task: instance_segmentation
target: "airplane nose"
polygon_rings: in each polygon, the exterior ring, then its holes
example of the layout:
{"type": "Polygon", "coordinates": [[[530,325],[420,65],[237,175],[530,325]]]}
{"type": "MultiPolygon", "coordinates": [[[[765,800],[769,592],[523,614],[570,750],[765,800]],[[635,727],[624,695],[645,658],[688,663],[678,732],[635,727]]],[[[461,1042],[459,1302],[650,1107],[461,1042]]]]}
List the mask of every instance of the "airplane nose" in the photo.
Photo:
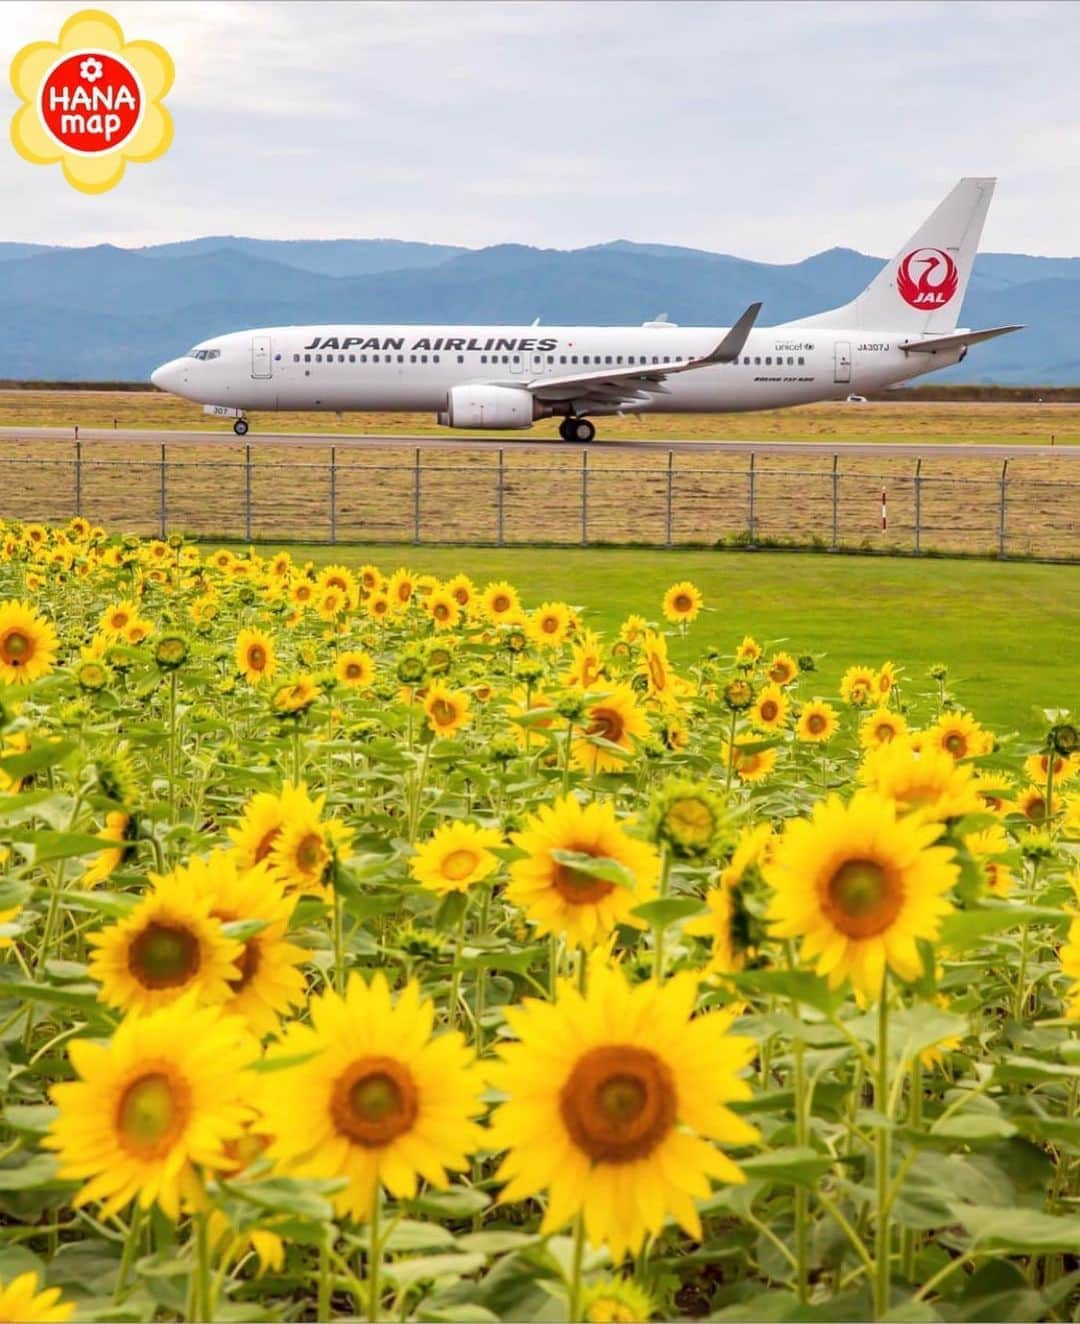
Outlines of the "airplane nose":
{"type": "Polygon", "coordinates": [[[156,368],[151,374],[150,380],[157,388],[168,391],[174,390],[180,379],[180,366],[179,361],[174,359],[156,368]]]}

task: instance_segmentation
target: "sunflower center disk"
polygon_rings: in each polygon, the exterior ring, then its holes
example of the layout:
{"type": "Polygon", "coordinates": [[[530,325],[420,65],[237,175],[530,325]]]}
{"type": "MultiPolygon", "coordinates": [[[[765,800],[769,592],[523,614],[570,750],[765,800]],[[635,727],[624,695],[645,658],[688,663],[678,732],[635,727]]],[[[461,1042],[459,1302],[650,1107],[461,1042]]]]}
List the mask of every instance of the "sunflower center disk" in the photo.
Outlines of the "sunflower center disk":
{"type": "MultiPolygon", "coordinates": [[[[552,878],[552,885],[562,898],[572,905],[589,904],[595,903],[607,896],[614,890],[615,884],[602,880],[574,867],[554,862],[552,878]]],[[[586,846],[572,846],[572,850],[593,855],[600,854],[586,846]]]]}
{"type": "Polygon", "coordinates": [[[436,721],[439,725],[446,725],[453,721],[456,715],[456,710],[454,705],[443,699],[438,699],[433,703],[432,711],[436,721]]]}
{"type": "Polygon", "coordinates": [[[11,630],[4,637],[0,646],[0,651],[5,661],[10,665],[17,665],[25,661],[28,655],[32,650],[32,645],[28,636],[17,630],[11,630]]]}
{"type": "Polygon", "coordinates": [[[266,663],[266,658],[265,651],[259,646],[250,646],[248,653],[248,662],[250,667],[255,670],[260,670],[264,668],[266,663]]]}
{"type": "Polygon", "coordinates": [[[949,753],[955,758],[961,758],[967,753],[967,743],[962,734],[954,732],[949,734],[945,740],[945,746],[949,753]]]}
{"type": "Polygon", "coordinates": [[[444,877],[453,881],[461,881],[468,877],[475,869],[478,863],[478,857],[474,851],[463,848],[450,852],[443,861],[442,870],[444,877]]]}
{"type": "Polygon", "coordinates": [[[833,924],[849,938],[864,939],[880,934],[891,925],[899,911],[902,899],[901,887],[893,872],[875,861],[854,858],[843,863],[828,882],[825,909],[833,924]]]}
{"type": "Polygon", "coordinates": [[[151,1072],[135,1080],[125,1089],[118,1106],[116,1123],[120,1140],[124,1147],[141,1158],[160,1158],[167,1152],[185,1125],[190,1111],[189,1091],[185,1083],[174,1079],[164,1072],[151,1072]]]}
{"type": "Polygon", "coordinates": [[[145,987],[153,989],[173,988],[185,984],[198,972],[200,965],[200,950],[198,940],[190,930],[181,926],[153,921],[132,941],[129,954],[129,971],[137,981],[145,987]]]}
{"type": "Polygon", "coordinates": [[[621,714],[611,709],[603,708],[597,708],[592,710],[590,715],[592,719],[586,733],[592,736],[598,736],[612,743],[618,743],[622,737],[624,730],[624,724],[621,714]]]}
{"type": "Polygon", "coordinates": [[[692,601],[687,594],[679,594],[674,601],[674,605],[677,611],[684,612],[689,611],[692,606],[692,601]]]}
{"type": "Polygon", "coordinates": [[[373,1057],[355,1061],[335,1082],[330,1105],[331,1115],[339,1132],[355,1142],[369,1148],[385,1146],[414,1125],[419,1111],[417,1092],[413,1078],[405,1065],[391,1058],[373,1057]]]}
{"type": "Polygon", "coordinates": [[[772,722],[777,718],[778,712],[778,707],[775,701],[771,700],[767,700],[762,703],[760,712],[762,720],[768,722],[772,722]]]}
{"type": "Polygon", "coordinates": [[[677,1097],[670,1070],[657,1056],[648,1050],[622,1045],[606,1045],[587,1051],[576,1063],[560,1093],[560,1113],[573,1142],[594,1162],[626,1163],[646,1157],[665,1139],[676,1121],[677,1097]]]}
{"type": "Polygon", "coordinates": [[[296,850],[296,860],[299,867],[303,872],[310,874],[319,871],[324,859],[325,852],[322,836],[316,833],[309,833],[299,843],[296,850]]]}

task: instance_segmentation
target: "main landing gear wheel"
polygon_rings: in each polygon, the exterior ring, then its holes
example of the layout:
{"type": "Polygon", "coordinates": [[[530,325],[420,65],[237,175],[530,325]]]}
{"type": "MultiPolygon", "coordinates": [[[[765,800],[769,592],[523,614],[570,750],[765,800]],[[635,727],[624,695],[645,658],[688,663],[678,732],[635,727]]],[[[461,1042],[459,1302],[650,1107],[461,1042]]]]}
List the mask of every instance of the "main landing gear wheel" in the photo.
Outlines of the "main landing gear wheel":
{"type": "Polygon", "coordinates": [[[234,432],[239,436],[246,436],[249,430],[249,425],[246,419],[240,418],[235,421],[233,425],[234,432]]]}
{"type": "Polygon", "coordinates": [[[594,440],[596,433],[595,427],[587,418],[579,418],[571,421],[568,431],[571,440],[587,444],[594,440]]]}

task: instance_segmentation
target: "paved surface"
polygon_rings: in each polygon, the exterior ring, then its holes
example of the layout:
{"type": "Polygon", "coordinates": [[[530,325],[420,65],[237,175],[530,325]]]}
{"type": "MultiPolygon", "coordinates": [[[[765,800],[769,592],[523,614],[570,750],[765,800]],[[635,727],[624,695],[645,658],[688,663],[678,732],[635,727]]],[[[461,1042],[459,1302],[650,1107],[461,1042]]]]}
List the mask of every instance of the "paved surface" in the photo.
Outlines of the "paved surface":
{"type": "MultiPolygon", "coordinates": [[[[528,437],[514,431],[497,436],[312,434],[252,432],[242,439],[230,431],[115,430],[111,429],[80,429],[80,439],[90,447],[96,442],[120,442],[138,444],[218,444],[234,446],[242,444],[285,443],[301,446],[320,446],[426,449],[452,451],[511,449],[550,452],[674,451],[679,452],[711,451],[735,453],[916,457],[962,455],[981,458],[1057,457],[1062,463],[1080,463],[1080,445],[927,443],[913,442],[787,441],[605,440],[602,436],[589,445],[564,442],[541,435],[528,437]]],[[[0,442],[18,440],[71,442],[75,437],[71,428],[4,428],[0,428],[0,442]]]]}

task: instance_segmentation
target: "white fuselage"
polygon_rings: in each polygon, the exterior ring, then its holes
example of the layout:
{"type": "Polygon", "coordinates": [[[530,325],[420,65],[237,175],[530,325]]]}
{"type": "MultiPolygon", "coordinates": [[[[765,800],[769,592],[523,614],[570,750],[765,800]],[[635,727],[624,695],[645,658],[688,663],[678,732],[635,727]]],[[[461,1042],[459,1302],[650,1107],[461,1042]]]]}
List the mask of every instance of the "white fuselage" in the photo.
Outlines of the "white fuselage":
{"type": "MultiPolygon", "coordinates": [[[[709,355],[727,328],[687,328],[661,323],[635,327],[318,326],[265,328],[214,337],[154,371],[154,384],[187,399],[238,410],[426,411],[443,409],[450,388],[481,383],[511,387],[630,366],[650,367],[709,355]]],[[[736,361],[666,377],[662,391],[635,405],[588,406],[588,413],[639,412],[731,412],[777,408],[878,390],[959,361],[964,350],[957,348],[934,354],[906,352],[901,346],[921,337],[906,333],[853,331],[793,326],[753,329],[736,361]]]]}

